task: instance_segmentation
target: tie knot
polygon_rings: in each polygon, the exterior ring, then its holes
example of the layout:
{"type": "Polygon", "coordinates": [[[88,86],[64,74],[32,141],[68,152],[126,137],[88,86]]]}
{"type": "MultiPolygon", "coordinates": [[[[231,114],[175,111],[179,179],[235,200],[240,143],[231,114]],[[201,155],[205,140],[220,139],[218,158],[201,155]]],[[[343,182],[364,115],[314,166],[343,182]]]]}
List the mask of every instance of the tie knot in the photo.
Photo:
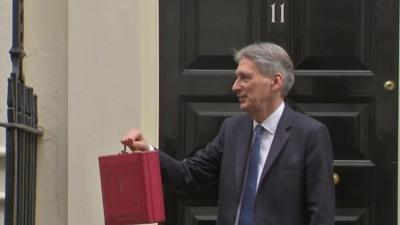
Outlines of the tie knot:
{"type": "Polygon", "coordinates": [[[256,135],[258,135],[262,133],[264,129],[259,123],[255,128],[254,132],[255,132],[256,135]]]}

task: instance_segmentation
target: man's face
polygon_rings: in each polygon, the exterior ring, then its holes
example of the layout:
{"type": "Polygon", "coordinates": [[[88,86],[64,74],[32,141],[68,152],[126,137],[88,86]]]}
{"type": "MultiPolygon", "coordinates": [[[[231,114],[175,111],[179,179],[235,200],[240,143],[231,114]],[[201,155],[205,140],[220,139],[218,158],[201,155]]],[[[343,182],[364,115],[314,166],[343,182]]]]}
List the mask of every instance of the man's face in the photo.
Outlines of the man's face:
{"type": "Polygon", "coordinates": [[[236,75],[237,77],[232,87],[232,89],[237,95],[239,99],[240,107],[242,110],[251,114],[255,115],[268,109],[268,105],[276,95],[276,90],[277,91],[275,86],[274,77],[268,76],[263,75],[262,73],[255,63],[249,59],[245,57],[239,60],[239,64],[236,70],[236,75]]]}

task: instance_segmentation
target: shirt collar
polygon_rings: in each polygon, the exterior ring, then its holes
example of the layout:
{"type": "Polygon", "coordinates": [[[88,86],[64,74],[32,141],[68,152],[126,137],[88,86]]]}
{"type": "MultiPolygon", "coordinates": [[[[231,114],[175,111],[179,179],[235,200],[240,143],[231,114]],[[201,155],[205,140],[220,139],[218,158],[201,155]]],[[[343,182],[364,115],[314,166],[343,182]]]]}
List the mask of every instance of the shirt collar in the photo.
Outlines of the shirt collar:
{"type": "MultiPolygon", "coordinates": [[[[265,129],[271,134],[275,134],[278,124],[283,112],[285,105],[283,101],[282,102],[278,108],[266,119],[261,123],[261,126],[265,129]]],[[[253,121],[253,131],[258,124],[254,119],[253,121]]]]}

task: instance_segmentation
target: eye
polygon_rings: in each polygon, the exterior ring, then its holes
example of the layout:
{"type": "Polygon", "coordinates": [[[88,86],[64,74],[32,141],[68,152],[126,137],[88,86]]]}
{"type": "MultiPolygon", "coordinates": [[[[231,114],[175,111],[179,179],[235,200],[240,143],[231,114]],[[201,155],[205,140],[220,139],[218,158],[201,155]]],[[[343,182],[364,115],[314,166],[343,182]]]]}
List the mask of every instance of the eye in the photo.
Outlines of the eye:
{"type": "Polygon", "coordinates": [[[245,82],[246,82],[248,81],[252,78],[248,75],[245,74],[241,76],[240,79],[245,82]]]}
{"type": "Polygon", "coordinates": [[[252,75],[247,73],[240,72],[236,74],[237,78],[237,81],[245,83],[251,80],[252,79],[252,75]]]}

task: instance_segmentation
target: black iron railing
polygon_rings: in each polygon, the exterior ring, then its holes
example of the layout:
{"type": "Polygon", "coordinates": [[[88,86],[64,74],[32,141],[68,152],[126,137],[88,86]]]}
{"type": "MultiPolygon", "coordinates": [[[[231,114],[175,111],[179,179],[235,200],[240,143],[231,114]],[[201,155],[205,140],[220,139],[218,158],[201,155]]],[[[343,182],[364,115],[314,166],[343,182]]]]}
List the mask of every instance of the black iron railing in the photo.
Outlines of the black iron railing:
{"type": "Polygon", "coordinates": [[[38,122],[37,111],[37,96],[33,94],[33,89],[25,85],[22,67],[22,60],[24,56],[23,43],[23,0],[13,0],[12,39],[12,46],[10,50],[10,54],[12,63],[12,72],[8,80],[7,107],[7,122],[0,122],[0,126],[5,127],[6,131],[5,190],[4,225],[35,225],[36,176],[37,137],[43,134],[37,127],[38,122]]]}
{"type": "Polygon", "coordinates": [[[25,85],[23,81],[17,79],[16,74],[11,74],[11,78],[8,79],[8,95],[7,102],[8,106],[7,113],[8,123],[0,123],[0,126],[6,127],[6,147],[5,190],[4,225],[31,225],[35,224],[36,168],[37,136],[43,133],[37,129],[37,98],[33,93],[33,89],[25,85]]]}

